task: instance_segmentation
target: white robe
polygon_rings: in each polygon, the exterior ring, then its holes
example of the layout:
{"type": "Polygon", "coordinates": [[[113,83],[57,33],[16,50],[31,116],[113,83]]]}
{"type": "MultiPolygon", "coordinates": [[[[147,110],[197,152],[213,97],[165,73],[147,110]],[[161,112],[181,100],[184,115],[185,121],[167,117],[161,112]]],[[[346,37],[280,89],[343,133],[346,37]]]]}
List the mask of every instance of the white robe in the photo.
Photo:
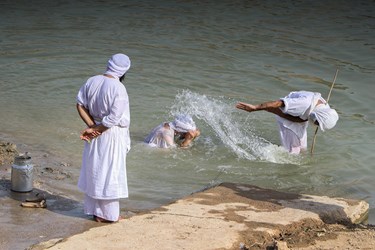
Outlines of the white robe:
{"type": "Polygon", "coordinates": [[[164,123],[163,123],[156,127],[155,127],[145,139],[145,143],[153,147],[166,148],[174,147],[176,146],[174,142],[174,130],[171,128],[166,128],[164,127],[164,123]]]}
{"type": "Polygon", "coordinates": [[[128,95],[125,87],[118,79],[114,79],[99,75],[90,78],[80,89],[77,98],[77,103],[87,108],[97,124],[101,123],[109,129],[96,138],[92,139],[91,143],[85,142],[82,159],[82,165],[79,179],[78,186],[85,194],[94,199],[105,200],[110,200],[128,197],[128,190],[126,170],[126,155],[130,148],[130,138],[129,134],[130,116],[128,95]]]}
{"type": "MultiPolygon", "coordinates": [[[[300,122],[302,123],[293,122],[279,116],[276,116],[278,123],[279,127],[280,137],[283,147],[287,149],[291,153],[298,154],[302,151],[307,149],[307,132],[308,122],[300,122]]],[[[288,95],[281,99],[284,103],[284,107],[280,108],[283,113],[298,117],[304,120],[308,120],[309,116],[314,109],[319,99],[321,99],[321,94],[312,92],[304,91],[300,91],[296,92],[292,92],[288,95]]]]}

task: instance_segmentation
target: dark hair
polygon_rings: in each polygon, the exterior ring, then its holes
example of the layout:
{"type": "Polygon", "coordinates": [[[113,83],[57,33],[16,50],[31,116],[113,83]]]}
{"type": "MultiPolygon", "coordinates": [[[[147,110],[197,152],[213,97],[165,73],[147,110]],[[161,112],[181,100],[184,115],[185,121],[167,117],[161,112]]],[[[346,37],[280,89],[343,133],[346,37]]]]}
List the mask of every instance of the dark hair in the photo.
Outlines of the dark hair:
{"type": "Polygon", "coordinates": [[[126,73],[120,77],[119,80],[119,81],[123,83],[123,82],[125,78],[126,73]]]}

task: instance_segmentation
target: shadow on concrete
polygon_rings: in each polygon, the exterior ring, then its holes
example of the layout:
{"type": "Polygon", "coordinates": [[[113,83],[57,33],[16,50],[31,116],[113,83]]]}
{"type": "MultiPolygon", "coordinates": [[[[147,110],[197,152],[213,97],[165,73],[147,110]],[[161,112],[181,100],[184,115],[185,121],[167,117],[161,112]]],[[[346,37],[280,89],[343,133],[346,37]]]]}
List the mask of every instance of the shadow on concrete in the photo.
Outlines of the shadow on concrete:
{"type": "Polygon", "coordinates": [[[35,244],[52,239],[65,238],[75,234],[83,232],[93,227],[102,226],[102,224],[95,222],[89,217],[83,214],[82,203],[60,196],[51,194],[47,192],[35,188],[30,192],[23,193],[11,191],[11,181],[6,179],[0,179],[0,224],[2,228],[6,228],[0,235],[0,244],[2,249],[24,249],[35,244]],[[45,195],[47,203],[47,208],[29,208],[20,206],[27,199],[34,198],[38,195],[45,195]]]}
{"type": "MultiPolygon", "coordinates": [[[[8,197],[16,201],[19,201],[19,205],[27,199],[34,199],[41,196],[45,197],[47,202],[47,206],[45,209],[50,211],[56,213],[68,216],[86,219],[90,219],[83,214],[82,207],[81,203],[68,198],[56,195],[51,194],[45,191],[35,188],[34,188],[29,192],[16,192],[11,190],[11,180],[0,180],[0,185],[5,192],[0,193],[0,198],[4,197],[8,197]],[[79,214],[75,213],[76,210],[80,210],[79,214]]],[[[27,207],[23,209],[28,209],[27,207]]]]}

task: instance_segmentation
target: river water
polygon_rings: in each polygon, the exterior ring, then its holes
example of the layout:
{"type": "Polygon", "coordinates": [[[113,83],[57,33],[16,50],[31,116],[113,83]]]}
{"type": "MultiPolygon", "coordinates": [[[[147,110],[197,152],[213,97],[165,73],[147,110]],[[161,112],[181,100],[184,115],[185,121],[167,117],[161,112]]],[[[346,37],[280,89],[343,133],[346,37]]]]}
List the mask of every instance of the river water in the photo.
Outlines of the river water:
{"type": "MultiPolygon", "coordinates": [[[[58,166],[60,172],[68,173],[69,178],[58,178],[49,184],[69,196],[81,198],[76,186],[79,173],[83,143],[78,136],[84,126],[75,109],[75,98],[79,88],[90,76],[104,72],[108,58],[114,53],[126,53],[133,63],[125,82],[130,99],[132,148],[127,159],[130,198],[121,202],[125,209],[145,209],[154,208],[221,182],[245,183],[284,191],[366,200],[371,206],[369,222],[374,223],[375,210],[375,114],[374,110],[375,6],[374,1],[256,1],[153,1],[149,0],[133,1],[9,1],[0,2],[0,137],[27,149],[34,158],[40,171],[58,166]],[[291,156],[278,147],[279,141],[277,126],[273,115],[265,112],[248,113],[234,109],[237,101],[256,103],[277,99],[295,90],[316,91],[327,97],[336,69],[339,73],[330,100],[331,106],[338,110],[340,119],[336,127],[328,132],[318,132],[314,155],[291,156]],[[158,150],[149,148],[142,142],[152,128],[164,121],[170,121],[178,112],[186,112],[192,115],[202,134],[189,149],[158,150]]],[[[310,127],[308,141],[310,147],[315,128],[310,127]]]]}

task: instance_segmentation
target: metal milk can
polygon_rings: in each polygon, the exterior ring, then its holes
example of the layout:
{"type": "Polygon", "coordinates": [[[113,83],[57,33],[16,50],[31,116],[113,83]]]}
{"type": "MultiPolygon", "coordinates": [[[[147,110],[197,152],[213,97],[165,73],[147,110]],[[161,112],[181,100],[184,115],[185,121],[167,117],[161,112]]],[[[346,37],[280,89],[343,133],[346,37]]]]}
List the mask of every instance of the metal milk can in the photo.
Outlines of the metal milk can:
{"type": "Polygon", "coordinates": [[[25,154],[17,156],[14,159],[14,163],[12,164],[11,173],[11,190],[17,192],[28,192],[32,191],[33,187],[33,166],[31,163],[31,157],[27,155],[29,154],[26,152],[25,154]]]}

